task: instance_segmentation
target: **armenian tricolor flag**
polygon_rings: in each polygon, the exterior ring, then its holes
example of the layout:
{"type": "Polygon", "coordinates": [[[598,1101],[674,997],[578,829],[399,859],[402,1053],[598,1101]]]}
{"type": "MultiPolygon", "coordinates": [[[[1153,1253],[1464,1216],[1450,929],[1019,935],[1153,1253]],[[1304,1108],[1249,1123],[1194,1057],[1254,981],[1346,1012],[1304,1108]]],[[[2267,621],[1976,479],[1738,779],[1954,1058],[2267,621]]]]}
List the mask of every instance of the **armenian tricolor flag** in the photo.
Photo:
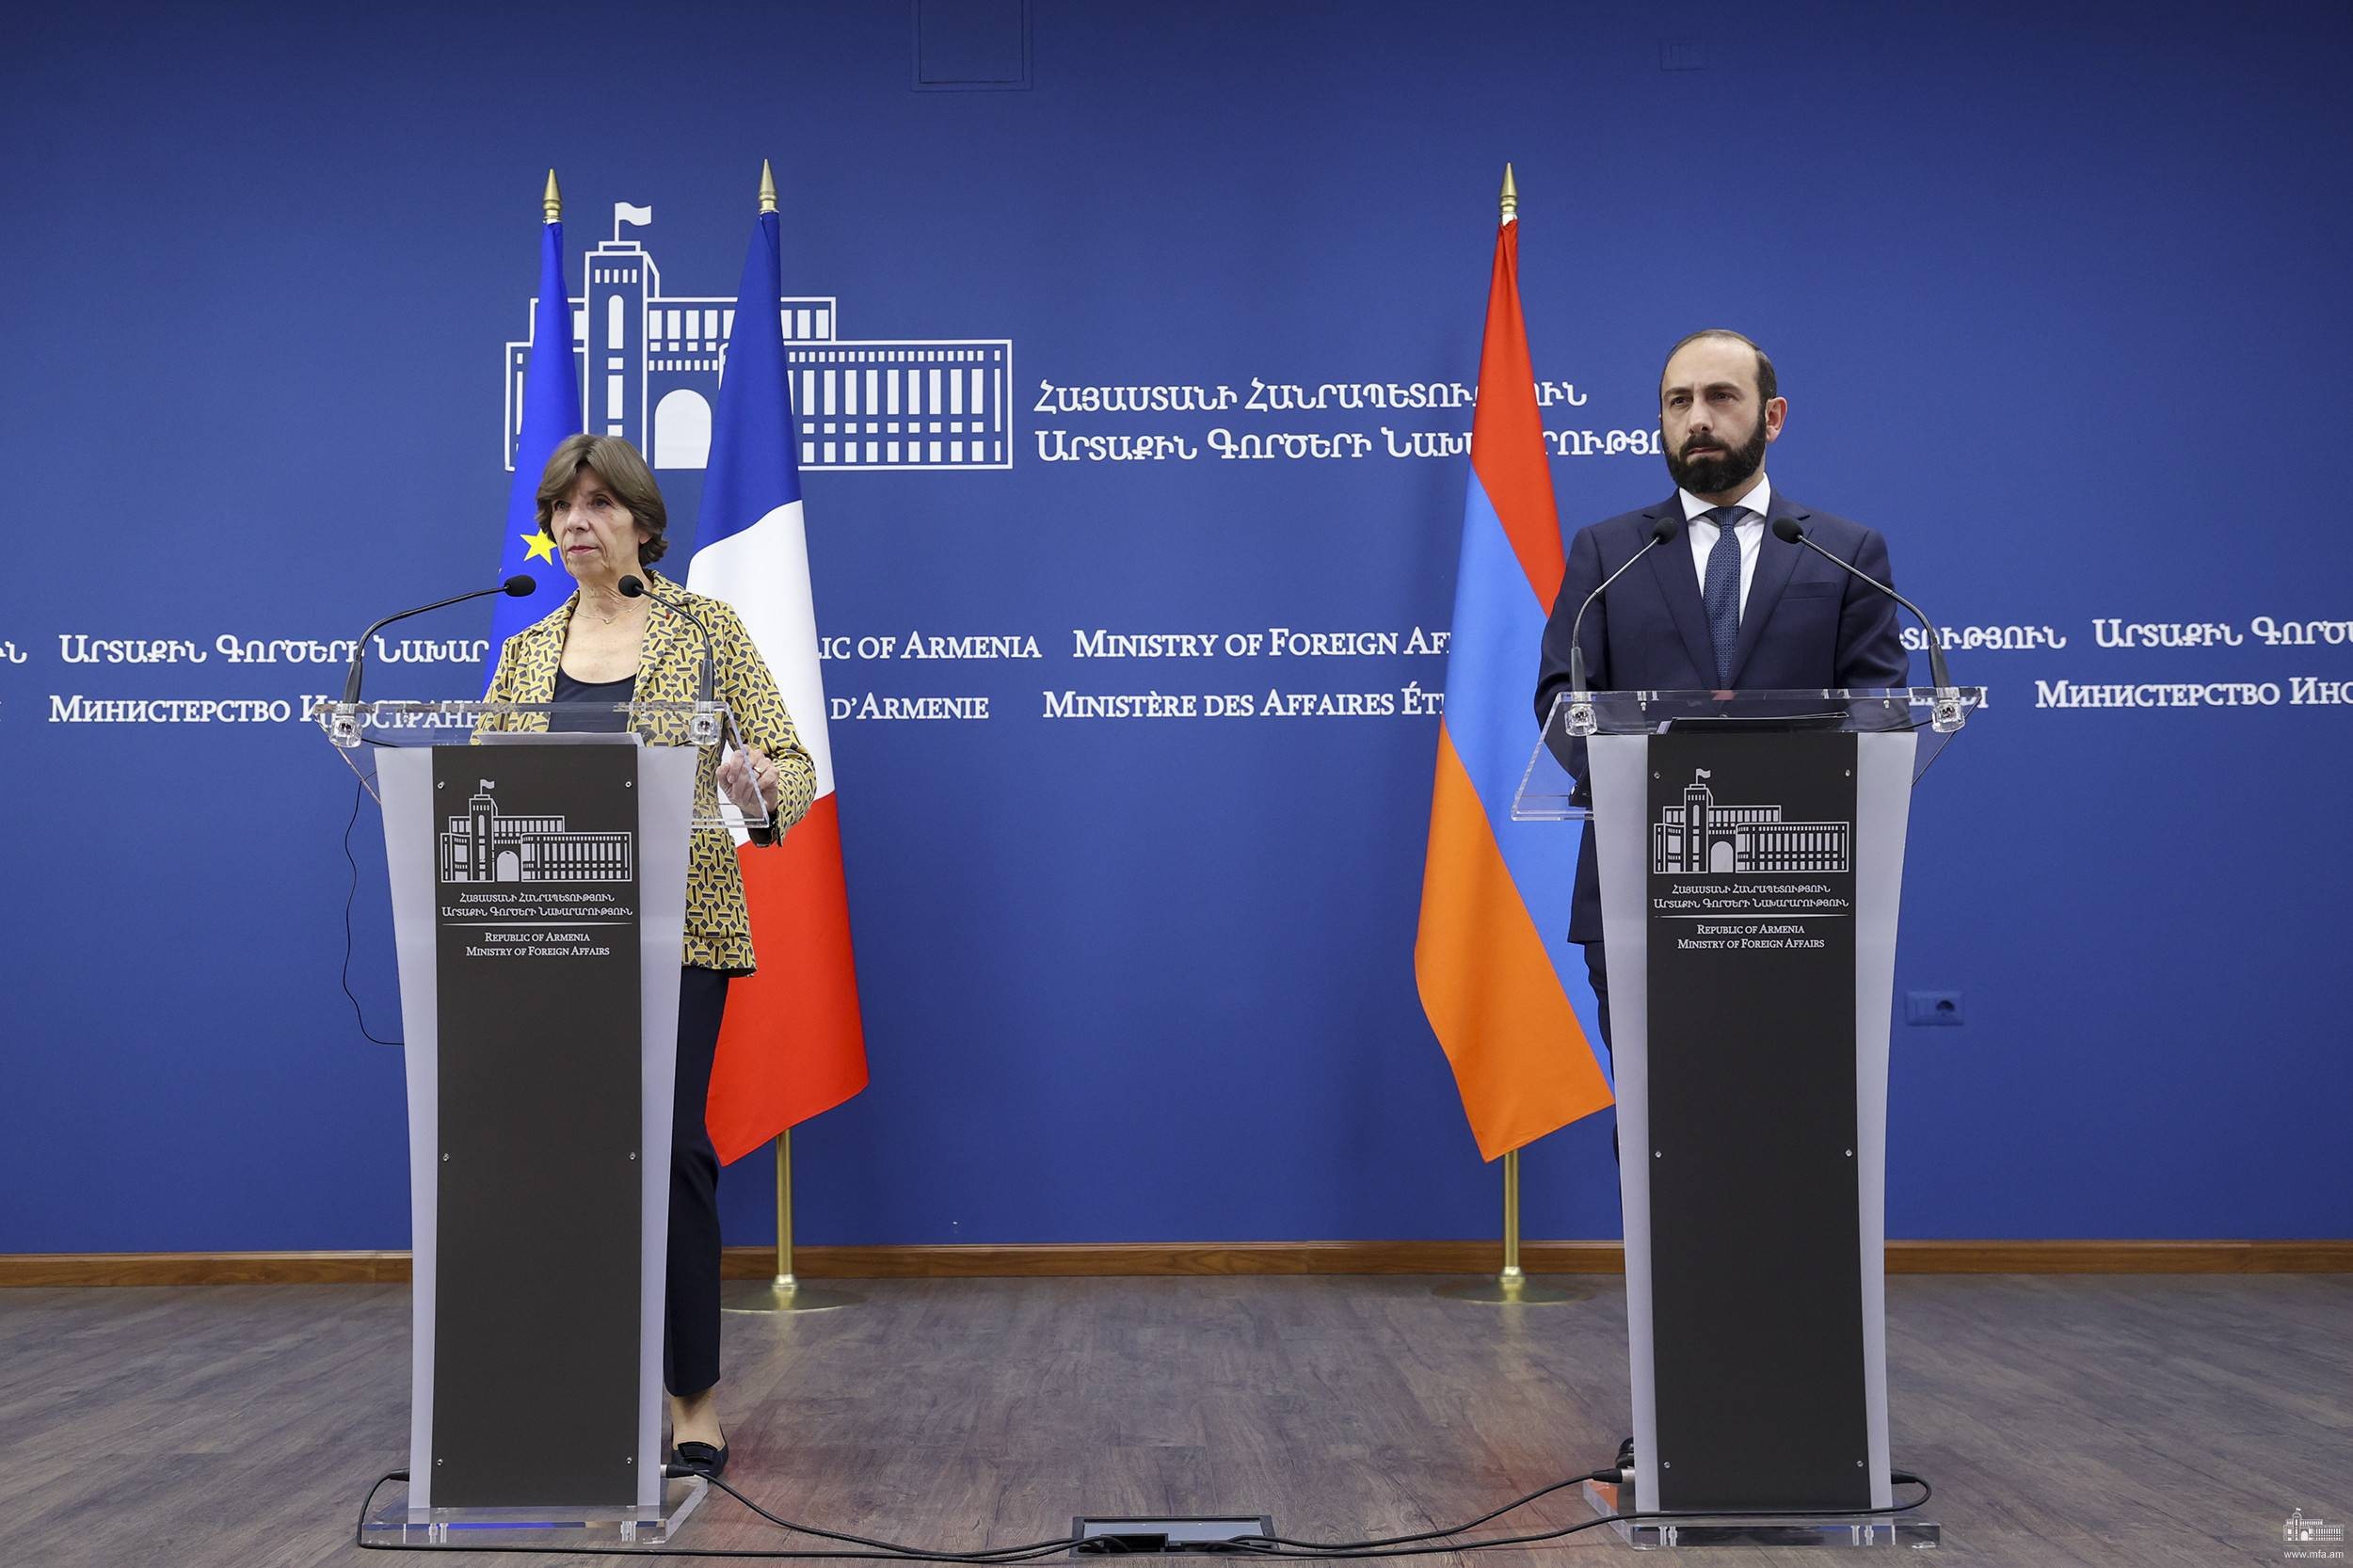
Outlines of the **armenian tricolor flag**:
{"type": "Polygon", "coordinates": [[[1508,199],[1496,247],[1483,342],[1416,955],[1416,976],[1425,1013],[1449,1061],[1481,1156],[1491,1160],[1612,1103],[1610,1089],[1569,999],[1569,963],[1579,962],[1564,939],[1573,890],[1575,847],[1562,827],[1513,824],[1509,803],[1537,739],[1528,707],[1548,610],[1559,594],[1565,563],[1517,284],[1517,225],[1508,199]]]}

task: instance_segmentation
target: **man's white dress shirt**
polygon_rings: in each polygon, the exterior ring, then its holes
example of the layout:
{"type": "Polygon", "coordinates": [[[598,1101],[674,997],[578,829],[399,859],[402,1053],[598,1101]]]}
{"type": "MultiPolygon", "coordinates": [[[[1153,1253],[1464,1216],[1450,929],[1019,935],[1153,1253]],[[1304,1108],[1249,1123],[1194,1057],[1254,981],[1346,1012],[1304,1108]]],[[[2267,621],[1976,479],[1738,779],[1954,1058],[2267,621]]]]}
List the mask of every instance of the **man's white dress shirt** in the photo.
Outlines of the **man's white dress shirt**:
{"type": "MultiPolygon", "coordinates": [[[[1765,532],[1765,517],[1770,506],[1771,491],[1769,480],[1760,469],[1750,490],[1733,504],[1747,508],[1749,515],[1738,521],[1735,530],[1740,548],[1739,603],[1743,615],[1765,532]]],[[[1696,572],[1704,598],[1708,556],[1717,544],[1721,530],[1705,515],[1714,509],[1712,504],[1680,488],[1677,495],[1683,506],[1696,572]]]]}

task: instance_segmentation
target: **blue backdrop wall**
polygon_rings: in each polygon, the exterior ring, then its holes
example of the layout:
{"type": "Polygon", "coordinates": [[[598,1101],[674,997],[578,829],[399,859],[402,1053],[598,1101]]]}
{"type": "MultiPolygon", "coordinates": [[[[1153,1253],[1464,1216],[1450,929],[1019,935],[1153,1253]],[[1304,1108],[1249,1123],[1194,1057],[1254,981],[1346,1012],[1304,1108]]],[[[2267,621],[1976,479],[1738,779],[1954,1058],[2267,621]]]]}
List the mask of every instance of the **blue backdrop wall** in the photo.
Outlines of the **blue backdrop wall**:
{"type": "MultiPolygon", "coordinates": [[[[5,872],[0,1251],[402,1246],[408,1236],[399,1056],[361,1040],[340,987],[350,778],[297,711],[337,673],[286,650],[488,578],[499,556],[506,345],[525,334],[545,168],[564,176],[574,289],[593,246],[642,247],[673,301],[731,291],[764,155],[783,186],[786,289],[833,300],[839,339],[971,341],[1011,357],[1001,466],[810,471],[806,487],[830,689],[874,1083],[798,1138],[805,1239],[836,1243],[1492,1235],[1495,1197],[1415,997],[1410,962],[1436,722],[1400,695],[1443,684],[1443,657],[1404,650],[1448,619],[1471,409],[1451,391],[1426,406],[1252,407],[1329,383],[1470,386],[1503,161],[1524,190],[1523,283],[1565,526],[1657,499],[1669,481],[1641,445],[1664,346],[1695,326],[1735,325],[1773,349],[1793,408],[1775,485],[1886,531],[1903,584],[1963,630],[1954,663],[1993,702],[1918,797],[1897,988],[1961,991],[1964,1027],[1896,1030],[1890,1234],[1915,1237],[2353,1235],[2340,909],[2352,857],[2333,809],[2353,731],[2343,472],[2353,22],[2338,4],[2275,7],[1176,3],[1018,5],[88,8],[55,13],[2,63],[0,443],[16,574],[0,610],[0,816],[5,872]],[[1052,717],[1064,693],[1379,693],[1381,715],[1163,720],[1052,717]],[[1083,658],[1093,633],[1395,632],[1397,652],[1083,658]],[[289,720],[116,723],[125,702],[199,697],[287,703],[289,720]],[[1059,388],[1231,388],[1225,408],[1107,412],[1059,388]],[[1361,436],[1348,458],[1229,457],[1234,441],[1283,432],[1361,436]],[[985,719],[863,718],[865,696],[986,698],[985,719]],[[1037,657],[907,658],[931,637],[1034,638],[1037,657]],[[923,75],[1024,77],[1005,90],[932,90],[923,75]]],[[[1606,1115],[1530,1152],[1530,1234],[1614,1235],[1606,1115]]],[[[380,1033],[397,1025],[378,839],[361,814],[354,982],[380,1033]]],[[[380,670],[383,692],[467,695],[488,614],[476,604],[412,628],[444,656],[380,670]]],[[[769,1235],[767,1167],[755,1159],[726,1188],[731,1239],[769,1235]]],[[[660,472],[685,543],[700,488],[687,417],[660,472]]]]}

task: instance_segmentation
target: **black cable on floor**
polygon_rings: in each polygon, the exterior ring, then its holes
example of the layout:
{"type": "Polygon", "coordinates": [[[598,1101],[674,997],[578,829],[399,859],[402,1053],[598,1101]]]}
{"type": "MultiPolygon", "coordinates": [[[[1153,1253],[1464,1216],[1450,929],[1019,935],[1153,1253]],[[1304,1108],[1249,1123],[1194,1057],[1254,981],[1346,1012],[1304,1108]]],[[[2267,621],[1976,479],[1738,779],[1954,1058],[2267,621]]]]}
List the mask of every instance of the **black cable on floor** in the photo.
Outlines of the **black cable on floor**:
{"type": "MultiPolygon", "coordinates": [[[[800,1551],[772,1548],[710,1548],[509,1544],[468,1543],[460,1549],[498,1554],[653,1557],[668,1556],[778,1560],[854,1560],[983,1564],[1016,1564],[1070,1550],[1076,1538],[1065,1536],[1025,1545],[988,1549],[973,1553],[928,1552],[916,1548],[800,1551]]],[[[408,1471],[388,1472],[374,1483],[363,1499],[354,1543],[363,1550],[450,1550],[450,1546],[421,1546],[404,1543],[370,1542],[364,1534],[369,1507],[383,1485],[394,1480],[408,1480],[408,1471]]],[[[765,1511],[716,1478],[703,1478],[772,1524],[792,1531],[805,1529],[765,1511]]],[[[810,1533],[836,1540],[859,1539],[809,1529],[810,1533]]]]}
{"type": "MultiPolygon", "coordinates": [[[[1321,1544],[1275,1537],[1237,1537],[1237,1541],[1265,1541],[1266,1546],[1249,1546],[1235,1554],[1286,1561],[1369,1560],[1544,1544],[1609,1525],[1663,1521],[1833,1519],[1890,1516],[1922,1508],[1934,1494],[1925,1478],[1892,1470],[1890,1482],[1919,1486],[1922,1496],[1905,1503],[1865,1509],[1704,1511],[1658,1511],[1602,1515],[1554,1530],[1422,1545],[1456,1532],[1426,1532],[1366,1544],[1321,1544]]],[[[1078,1537],[1061,1537],[1036,1543],[965,1553],[923,1550],[797,1525],[768,1511],[715,1477],[706,1480],[766,1521],[783,1529],[879,1549],[816,1551],[750,1548],[645,1547],[469,1544],[462,1549],[513,1555],[685,1557],[781,1560],[871,1560],[1014,1565],[1073,1550],[1082,1544],[1078,1537]]],[[[368,1507],[384,1483],[408,1480],[407,1471],[393,1471],[379,1478],[363,1499],[354,1543],[364,1550],[446,1550],[450,1547],[369,1542],[364,1534],[368,1507]]],[[[1481,1517],[1465,1529],[1498,1516],[1548,1493],[1604,1473],[1565,1480],[1481,1517]]],[[[1106,1549],[1100,1555],[1165,1556],[1106,1549]]]]}
{"type": "MultiPolygon", "coordinates": [[[[1449,1544],[1405,1546],[1401,1549],[1360,1549],[1352,1545],[1324,1550],[1315,1544],[1276,1537],[1240,1537],[1236,1540],[1262,1540],[1293,1549],[1285,1551],[1247,1548],[1252,1554],[1287,1560],[1363,1560],[1530,1545],[1552,1542],[1602,1526],[1653,1521],[1748,1521],[1867,1518],[1896,1515],[1919,1509],[1932,1497],[1932,1489],[1924,1479],[1905,1472],[1890,1471],[1891,1483],[1919,1485],[1922,1496],[1908,1502],[1868,1509],[1654,1511],[1602,1515],[1554,1530],[1529,1534],[1454,1542],[1449,1544]]],[[[1395,1538],[1398,1543],[1431,1539],[1426,1534],[1395,1538]]]]}
{"type": "Polygon", "coordinates": [[[1070,1536],[1001,1548],[987,1548],[969,1553],[945,1553],[797,1524],[770,1512],[717,1477],[703,1478],[711,1484],[765,1521],[785,1530],[873,1549],[891,1556],[920,1560],[980,1562],[1020,1560],[1034,1553],[1068,1550],[1077,1538],[1070,1536]]]}
{"type": "Polygon", "coordinates": [[[1458,1536],[1560,1490],[1580,1484],[1585,1480],[1615,1481],[1616,1472],[1597,1471],[1588,1476],[1564,1479],[1544,1487],[1457,1527],[1386,1538],[1375,1538],[1354,1543],[1310,1543],[1274,1536],[1238,1536],[1233,1541],[1250,1544],[1245,1549],[1256,1550],[1257,1543],[1285,1545],[1305,1550],[1337,1553],[1401,1545],[1458,1536]]]}

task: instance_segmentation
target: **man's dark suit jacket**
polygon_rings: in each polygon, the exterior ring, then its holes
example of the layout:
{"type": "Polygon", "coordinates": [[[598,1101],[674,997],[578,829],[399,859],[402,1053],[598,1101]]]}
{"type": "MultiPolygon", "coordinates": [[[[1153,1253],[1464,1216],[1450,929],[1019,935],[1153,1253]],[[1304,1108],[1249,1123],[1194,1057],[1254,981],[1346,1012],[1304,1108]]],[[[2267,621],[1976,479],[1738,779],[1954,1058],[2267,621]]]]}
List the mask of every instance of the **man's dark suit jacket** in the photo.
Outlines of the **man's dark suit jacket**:
{"type": "MultiPolygon", "coordinates": [[[[1798,545],[1782,541],[1769,531],[1772,519],[1793,517],[1816,543],[1880,582],[1894,584],[1882,536],[1850,520],[1806,507],[1775,489],[1743,614],[1731,678],[1734,690],[1897,687],[1909,684],[1909,657],[1901,644],[1895,602],[1798,545]]],[[[1616,583],[1586,614],[1580,634],[1591,689],[1596,690],[1707,690],[1717,688],[1714,654],[1689,538],[1679,530],[1616,583]]],[[[1641,549],[1660,516],[1684,520],[1678,495],[1583,528],[1571,542],[1561,590],[1546,624],[1535,708],[1541,724],[1558,694],[1569,690],[1570,626],[1583,599],[1641,549]]],[[[1591,825],[1580,848],[1569,940],[1592,944],[1604,936],[1591,825]]]]}

